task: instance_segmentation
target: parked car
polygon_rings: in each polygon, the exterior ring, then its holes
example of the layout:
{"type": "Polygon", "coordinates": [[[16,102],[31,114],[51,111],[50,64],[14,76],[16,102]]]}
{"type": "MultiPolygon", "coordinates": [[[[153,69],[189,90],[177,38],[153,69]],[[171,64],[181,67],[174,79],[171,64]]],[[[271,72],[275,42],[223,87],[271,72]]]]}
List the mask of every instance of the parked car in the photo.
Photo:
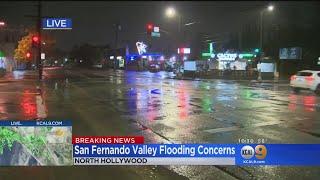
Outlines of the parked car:
{"type": "Polygon", "coordinates": [[[320,95],[320,71],[304,70],[303,71],[299,71],[296,75],[291,76],[290,81],[290,85],[292,88],[294,92],[298,92],[303,89],[314,91],[316,94],[320,95]]]}
{"type": "Polygon", "coordinates": [[[99,69],[103,67],[102,64],[96,64],[91,67],[95,68],[99,68],[99,69]]]}
{"type": "Polygon", "coordinates": [[[149,67],[149,71],[152,72],[156,72],[160,71],[160,66],[157,64],[151,64],[149,67]]]}
{"type": "Polygon", "coordinates": [[[165,69],[165,71],[169,72],[173,72],[174,68],[171,66],[167,66],[165,69]]]}

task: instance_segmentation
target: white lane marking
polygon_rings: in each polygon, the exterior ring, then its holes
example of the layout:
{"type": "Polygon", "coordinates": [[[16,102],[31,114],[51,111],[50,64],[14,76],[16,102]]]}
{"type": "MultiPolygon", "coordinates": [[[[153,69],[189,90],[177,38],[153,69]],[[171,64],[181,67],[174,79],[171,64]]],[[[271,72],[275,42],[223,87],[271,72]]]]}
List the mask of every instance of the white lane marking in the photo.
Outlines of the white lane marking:
{"type": "Polygon", "coordinates": [[[238,126],[231,126],[233,127],[220,128],[212,129],[204,130],[205,132],[212,133],[212,134],[215,133],[223,132],[234,131],[240,129],[238,126]]]}
{"type": "Polygon", "coordinates": [[[259,127],[271,125],[274,125],[282,123],[283,122],[277,121],[266,121],[268,122],[264,122],[258,123],[253,125],[253,127],[259,127]]]}
{"type": "MultiPolygon", "coordinates": [[[[232,127],[219,128],[204,130],[204,131],[212,134],[222,132],[226,132],[233,131],[241,129],[240,127],[238,126],[230,126],[232,127]]],[[[282,123],[283,122],[277,121],[266,121],[268,122],[263,122],[252,125],[253,126],[243,127],[242,129],[246,129],[255,127],[259,127],[271,125],[274,125],[282,123]]]]}

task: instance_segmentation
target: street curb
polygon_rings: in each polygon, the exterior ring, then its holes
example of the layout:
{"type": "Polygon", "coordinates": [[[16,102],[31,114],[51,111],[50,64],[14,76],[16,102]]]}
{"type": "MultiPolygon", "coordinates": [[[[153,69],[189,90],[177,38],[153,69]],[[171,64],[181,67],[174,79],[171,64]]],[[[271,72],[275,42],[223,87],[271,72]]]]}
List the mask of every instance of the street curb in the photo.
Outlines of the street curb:
{"type": "Polygon", "coordinates": [[[197,81],[203,81],[218,80],[222,80],[237,81],[256,83],[289,83],[289,80],[261,80],[263,81],[256,80],[252,80],[242,79],[244,80],[236,79],[219,79],[221,78],[213,79],[214,78],[209,79],[193,78],[181,78],[169,77],[168,79],[184,80],[197,81]]]}
{"type": "Polygon", "coordinates": [[[16,82],[16,80],[0,80],[0,83],[5,83],[16,82]]]}

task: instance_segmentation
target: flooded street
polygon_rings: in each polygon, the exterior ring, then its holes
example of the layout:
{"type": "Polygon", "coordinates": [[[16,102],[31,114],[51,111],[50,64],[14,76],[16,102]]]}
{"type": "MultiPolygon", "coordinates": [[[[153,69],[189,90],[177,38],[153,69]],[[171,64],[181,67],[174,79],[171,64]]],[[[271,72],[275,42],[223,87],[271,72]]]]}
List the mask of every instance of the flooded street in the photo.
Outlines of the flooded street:
{"type": "MultiPolygon", "coordinates": [[[[257,143],[261,140],[265,143],[319,143],[320,129],[319,119],[320,111],[320,97],[310,92],[293,93],[290,89],[287,82],[271,83],[256,83],[251,81],[205,80],[198,81],[174,79],[172,73],[163,72],[155,73],[145,72],[95,71],[84,70],[80,71],[66,71],[65,78],[46,78],[41,84],[27,79],[0,83],[0,118],[21,120],[26,119],[70,119],[73,123],[73,135],[144,135],[146,143],[240,143],[241,139],[250,139],[257,143]],[[41,92],[36,89],[37,84],[41,87],[41,92]]],[[[205,166],[171,166],[164,168],[191,179],[208,179],[212,177],[244,179],[262,179],[266,177],[284,179],[308,177],[313,178],[319,173],[319,169],[312,167],[299,168],[295,167],[283,167],[269,166],[261,167],[205,166]]],[[[125,171],[139,173],[143,169],[127,166],[125,171]]],[[[108,167],[101,167],[85,171],[88,173],[99,172],[104,170],[108,167]]],[[[75,171],[86,174],[81,167],[70,167],[69,171],[75,171]]],[[[145,171],[151,173],[156,170],[150,166],[145,171]]],[[[58,168],[50,168],[50,172],[63,171],[58,168]]]]}

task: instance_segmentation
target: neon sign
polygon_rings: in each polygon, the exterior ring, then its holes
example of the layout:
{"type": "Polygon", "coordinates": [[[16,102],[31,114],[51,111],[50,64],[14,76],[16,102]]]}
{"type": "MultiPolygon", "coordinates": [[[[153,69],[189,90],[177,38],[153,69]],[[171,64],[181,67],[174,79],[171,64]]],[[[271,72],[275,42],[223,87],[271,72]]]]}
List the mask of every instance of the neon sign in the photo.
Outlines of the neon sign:
{"type": "Polygon", "coordinates": [[[246,59],[256,57],[256,55],[252,54],[245,54],[229,53],[220,53],[216,54],[212,53],[210,55],[211,58],[217,58],[218,61],[234,61],[238,58],[242,59],[246,59]]]}
{"type": "Polygon", "coordinates": [[[177,54],[190,54],[191,50],[190,52],[190,48],[178,48],[177,52],[179,53],[177,54]]]}
{"type": "Polygon", "coordinates": [[[221,53],[219,53],[217,54],[218,60],[229,61],[235,61],[235,59],[236,59],[238,55],[236,54],[231,54],[225,53],[227,54],[221,53]]]}
{"type": "MultiPolygon", "coordinates": [[[[202,53],[202,57],[207,58],[217,58],[217,60],[228,61],[235,61],[238,56],[241,59],[246,59],[250,60],[257,55],[252,53],[242,53],[238,54],[234,53],[222,53],[214,54],[214,48],[213,43],[209,43],[209,52],[206,52],[202,53]]],[[[255,49],[255,51],[256,53],[259,52],[259,49],[255,49]]]]}
{"type": "Polygon", "coordinates": [[[209,52],[202,53],[202,56],[205,57],[212,57],[214,55],[213,52],[213,43],[209,43],[209,52]]]}
{"type": "Polygon", "coordinates": [[[256,55],[248,53],[244,54],[239,54],[239,58],[249,58],[256,57],[256,55]]]}
{"type": "Polygon", "coordinates": [[[141,55],[147,52],[146,50],[147,46],[147,45],[142,42],[136,42],[136,46],[138,51],[138,54],[141,55]]]}

